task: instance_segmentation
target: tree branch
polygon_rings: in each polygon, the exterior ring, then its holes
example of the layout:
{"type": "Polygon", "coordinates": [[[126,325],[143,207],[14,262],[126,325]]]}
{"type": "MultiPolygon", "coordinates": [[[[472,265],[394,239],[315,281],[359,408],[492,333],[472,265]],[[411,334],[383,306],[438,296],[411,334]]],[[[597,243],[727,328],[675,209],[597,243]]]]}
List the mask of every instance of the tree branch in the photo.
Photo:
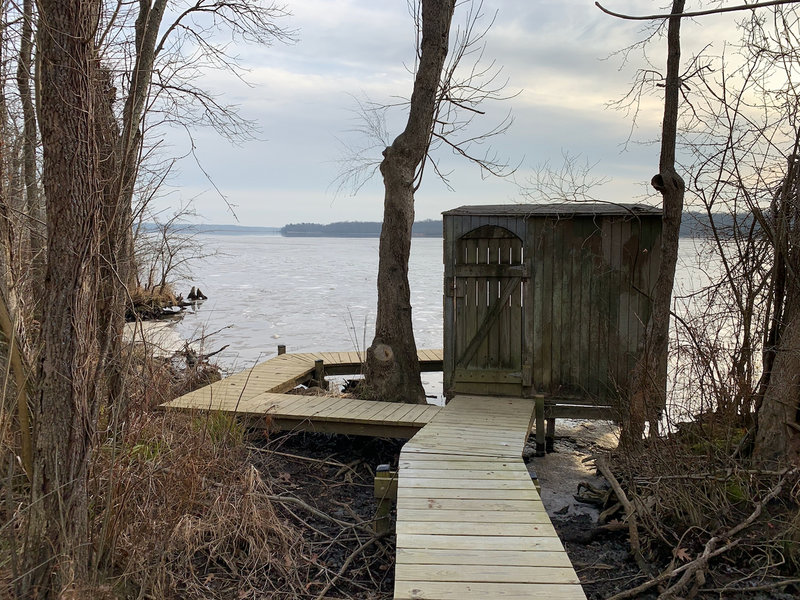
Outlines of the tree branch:
{"type": "Polygon", "coordinates": [[[596,458],[596,464],[597,468],[610,484],[619,501],[623,506],[625,510],[628,522],[629,534],[629,541],[633,555],[640,570],[644,573],[648,573],[648,566],[643,557],[639,540],[636,510],[630,501],[613,473],[603,458],[596,458]]]}
{"type": "Polygon", "coordinates": [[[800,2],[800,0],[772,0],[770,1],[752,4],[746,4],[720,8],[689,12],[682,12],[679,14],[658,14],[639,16],[625,14],[612,11],[606,8],[596,1],[595,4],[602,12],[614,17],[626,20],[652,20],[667,19],[671,17],[689,18],[694,17],[755,9],[765,7],[793,4],[800,2]]]}

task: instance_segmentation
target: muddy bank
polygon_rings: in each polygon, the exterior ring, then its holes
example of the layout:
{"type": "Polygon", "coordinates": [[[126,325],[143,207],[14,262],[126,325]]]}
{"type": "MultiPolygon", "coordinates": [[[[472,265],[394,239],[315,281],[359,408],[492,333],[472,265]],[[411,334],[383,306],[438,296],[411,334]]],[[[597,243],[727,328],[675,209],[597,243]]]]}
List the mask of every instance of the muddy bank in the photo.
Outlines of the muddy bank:
{"type": "Polygon", "coordinates": [[[542,500],[580,579],[588,600],[602,600],[634,585],[638,580],[638,568],[628,550],[627,530],[607,531],[598,528],[599,506],[581,501],[577,498],[579,484],[588,484],[597,489],[608,488],[604,478],[597,473],[591,458],[594,454],[616,448],[619,428],[611,422],[561,420],[557,422],[556,436],[553,452],[537,458],[532,452],[535,445],[532,438],[526,448],[528,470],[540,480],[542,500]]]}

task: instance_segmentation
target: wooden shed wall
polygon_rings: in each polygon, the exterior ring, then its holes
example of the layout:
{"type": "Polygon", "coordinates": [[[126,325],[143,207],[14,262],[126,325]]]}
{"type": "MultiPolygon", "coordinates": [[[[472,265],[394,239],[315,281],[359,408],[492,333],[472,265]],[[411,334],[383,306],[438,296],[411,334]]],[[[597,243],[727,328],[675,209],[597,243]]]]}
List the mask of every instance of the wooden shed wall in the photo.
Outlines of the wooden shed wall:
{"type": "Polygon", "coordinates": [[[530,339],[533,391],[557,395],[577,395],[606,400],[627,386],[629,373],[636,359],[650,310],[649,294],[657,276],[660,220],[650,217],[635,219],[608,217],[596,220],[589,216],[560,220],[541,218],[529,218],[526,244],[533,271],[526,335],[530,339]]]}
{"type": "Polygon", "coordinates": [[[444,378],[446,391],[507,394],[545,393],[555,396],[579,396],[603,403],[612,402],[618,391],[627,387],[629,374],[638,354],[650,308],[650,294],[658,271],[661,221],[658,215],[623,216],[617,215],[556,217],[552,216],[480,215],[444,215],[445,286],[454,277],[458,239],[481,226],[492,225],[505,228],[524,241],[524,263],[530,278],[525,284],[522,330],[521,385],[516,386],[467,383],[454,380],[454,334],[447,329],[454,327],[454,302],[445,295],[445,333],[444,378]]]}

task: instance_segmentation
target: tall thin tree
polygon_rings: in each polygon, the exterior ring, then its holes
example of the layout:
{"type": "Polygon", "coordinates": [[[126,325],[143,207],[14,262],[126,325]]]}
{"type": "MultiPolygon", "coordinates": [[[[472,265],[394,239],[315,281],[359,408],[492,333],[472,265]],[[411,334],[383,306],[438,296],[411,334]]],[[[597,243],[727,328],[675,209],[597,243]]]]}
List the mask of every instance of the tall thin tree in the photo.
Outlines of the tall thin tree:
{"type": "Polygon", "coordinates": [[[424,160],[429,148],[438,101],[439,84],[448,51],[450,27],[456,0],[421,0],[422,36],[417,70],[405,129],[384,151],[380,169],[384,182],[384,217],[379,249],[378,302],[375,336],[367,352],[366,377],[374,393],[383,400],[426,403],[425,394],[420,380],[417,353],[413,332],[408,267],[411,245],[411,232],[414,219],[414,196],[417,171],[424,160]]]}
{"type": "Polygon", "coordinates": [[[53,598],[86,582],[89,562],[87,476],[89,455],[95,430],[98,407],[98,377],[99,351],[96,334],[99,283],[102,200],[102,178],[96,140],[96,121],[98,57],[95,46],[95,31],[99,18],[100,0],[41,0],[38,32],[40,125],[43,149],[43,183],[47,201],[47,269],[44,289],[49,304],[43,318],[40,386],[34,401],[34,463],[27,548],[28,570],[27,592],[32,596],[36,590],[41,598],[53,598]]]}

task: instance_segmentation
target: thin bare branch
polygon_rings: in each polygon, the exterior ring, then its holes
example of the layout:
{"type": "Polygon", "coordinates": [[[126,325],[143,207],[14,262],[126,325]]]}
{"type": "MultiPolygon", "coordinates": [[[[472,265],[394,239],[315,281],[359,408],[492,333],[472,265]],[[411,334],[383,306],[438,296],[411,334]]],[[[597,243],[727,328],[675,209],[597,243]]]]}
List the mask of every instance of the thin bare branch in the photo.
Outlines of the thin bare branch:
{"type": "Polygon", "coordinates": [[[644,21],[651,20],[663,20],[673,17],[688,18],[748,10],[753,10],[766,7],[800,3],[800,0],[771,0],[766,2],[739,5],[728,7],[719,7],[719,8],[688,12],[682,12],[679,14],[655,14],[639,16],[625,14],[612,11],[606,8],[596,1],[595,4],[602,12],[614,17],[626,20],[644,21]]]}

